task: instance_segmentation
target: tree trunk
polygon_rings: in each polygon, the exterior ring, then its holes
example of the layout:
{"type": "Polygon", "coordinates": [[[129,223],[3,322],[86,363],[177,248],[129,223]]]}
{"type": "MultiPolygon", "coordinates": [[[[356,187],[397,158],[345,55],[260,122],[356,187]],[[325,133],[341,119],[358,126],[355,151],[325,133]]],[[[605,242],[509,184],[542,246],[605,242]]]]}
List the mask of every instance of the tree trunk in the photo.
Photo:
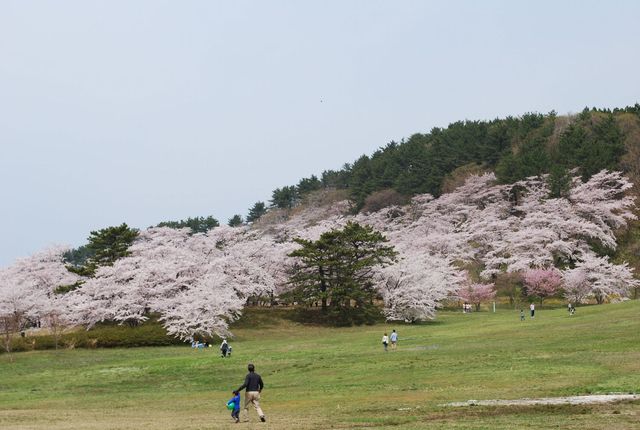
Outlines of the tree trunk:
{"type": "Polygon", "coordinates": [[[321,310],[323,314],[326,314],[328,309],[327,302],[326,292],[327,290],[326,282],[324,273],[324,269],[321,265],[319,268],[320,281],[321,299],[321,310]]]}

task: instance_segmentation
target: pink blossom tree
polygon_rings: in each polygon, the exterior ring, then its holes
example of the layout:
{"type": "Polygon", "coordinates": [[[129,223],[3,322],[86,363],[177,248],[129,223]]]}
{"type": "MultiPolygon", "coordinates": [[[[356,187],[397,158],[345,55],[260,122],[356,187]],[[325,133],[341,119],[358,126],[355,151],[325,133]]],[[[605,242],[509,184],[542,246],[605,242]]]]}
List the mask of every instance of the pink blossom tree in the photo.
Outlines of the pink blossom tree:
{"type": "Polygon", "coordinates": [[[461,287],[457,292],[457,296],[462,300],[468,303],[475,305],[477,311],[479,311],[481,303],[494,299],[496,294],[495,285],[491,283],[469,283],[461,287]]]}
{"type": "Polygon", "coordinates": [[[527,295],[531,297],[539,297],[541,305],[545,298],[555,295],[559,290],[562,284],[562,275],[559,270],[553,268],[549,269],[533,269],[527,270],[523,273],[522,278],[527,290],[527,295]]]}

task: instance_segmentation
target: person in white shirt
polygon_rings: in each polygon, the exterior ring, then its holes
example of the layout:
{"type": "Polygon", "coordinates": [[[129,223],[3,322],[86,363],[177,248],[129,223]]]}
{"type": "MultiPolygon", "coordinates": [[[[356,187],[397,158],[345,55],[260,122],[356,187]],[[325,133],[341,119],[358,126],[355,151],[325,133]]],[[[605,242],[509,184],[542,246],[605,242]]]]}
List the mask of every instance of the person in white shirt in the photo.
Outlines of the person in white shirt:
{"type": "Polygon", "coordinates": [[[530,314],[531,318],[534,318],[535,316],[535,307],[534,303],[531,303],[530,306],[530,314]]]}
{"type": "Polygon", "coordinates": [[[387,348],[389,340],[387,334],[388,333],[384,333],[383,337],[382,338],[382,343],[384,347],[384,350],[387,351],[387,348]]]}

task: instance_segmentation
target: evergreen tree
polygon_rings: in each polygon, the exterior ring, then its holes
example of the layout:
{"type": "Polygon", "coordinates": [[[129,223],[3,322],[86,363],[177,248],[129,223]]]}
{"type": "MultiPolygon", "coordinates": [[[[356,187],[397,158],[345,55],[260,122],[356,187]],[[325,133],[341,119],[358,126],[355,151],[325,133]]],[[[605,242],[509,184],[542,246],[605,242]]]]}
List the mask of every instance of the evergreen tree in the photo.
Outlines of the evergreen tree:
{"type": "Polygon", "coordinates": [[[253,222],[260,218],[261,216],[265,214],[267,210],[264,202],[258,201],[253,206],[249,211],[248,216],[247,214],[246,221],[249,222],[253,222]]]}
{"type": "Polygon", "coordinates": [[[314,175],[309,178],[304,178],[300,180],[298,184],[296,189],[299,196],[301,196],[308,193],[322,188],[322,184],[320,180],[314,175]]]}
{"type": "Polygon", "coordinates": [[[272,206],[282,209],[289,209],[295,206],[297,202],[298,198],[298,194],[295,186],[285,186],[272,191],[272,197],[271,202],[272,206]]]}
{"type": "Polygon", "coordinates": [[[233,217],[228,220],[228,225],[231,227],[235,227],[239,226],[243,224],[243,220],[241,215],[237,214],[236,213],[233,217]]]}
{"type": "Polygon", "coordinates": [[[551,169],[548,179],[548,183],[550,191],[549,196],[550,198],[554,198],[567,197],[569,193],[571,185],[571,175],[568,169],[558,165],[554,165],[551,169]]]}
{"type": "Polygon", "coordinates": [[[355,222],[350,222],[341,230],[336,229],[323,233],[317,241],[294,239],[302,247],[288,255],[298,258],[299,263],[289,282],[294,286],[294,297],[302,303],[311,304],[318,301],[322,302],[322,312],[335,324],[346,325],[372,323],[380,314],[373,302],[376,294],[372,278],[374,267],[387,265],[394,262],[397,254],[392,246],[387,245],[388,240],[380,233],[367,226],[363,226],[355,222]]]}
{"type": "Polygon", "coordinates": [[[196,217],[192,218],[190,217],[185,220],[175,221],[167,221],[159,223],[156,227],[167,227],[179,229],[188,227],[192,229],[192,233],[203,233],[208,231],[214,228],[219,226],[219,221],[211,216],[205,217],[196,217]]]}
{"type": "Polygon", "coordinates": [[[121,226],[109,227],[96,231],[90,232],[87,247],[91,255],[88,259],[85,264],[78,266],[73,265],[67,266],[68,270],[83,276],[93,276],[97,268],[101,266],[110,266],[118,259],[130,255],[128,249],[138,235],[138,230],[129,227],[124,222],[121,226]]]}

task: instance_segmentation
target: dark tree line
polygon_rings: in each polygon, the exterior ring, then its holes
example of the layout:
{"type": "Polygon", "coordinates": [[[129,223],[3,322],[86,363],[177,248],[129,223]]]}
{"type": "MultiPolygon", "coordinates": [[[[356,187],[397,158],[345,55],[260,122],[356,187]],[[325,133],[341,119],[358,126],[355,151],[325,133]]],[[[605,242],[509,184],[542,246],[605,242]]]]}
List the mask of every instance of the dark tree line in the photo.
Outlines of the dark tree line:
{"type": "Polygon", "coordinates": [[[558,117],[554,111],[547,114],[529,113],[521,116],[487,121],[458,121],[445,128],[433,128],[428,134],[416,134],[400,142],[391,142],[369,156],[363,155],[352,163],[346,163],[341,170],[325,170],[319,178],[314,175],[301,179],[297,185],[286,186],[272,191],[271,207],[287,209],[296,206],[306,194],[322,188],[348,189],[355,209],[360,210],[369,196],[383,190],[394,190],[397,194],[409,197],[416,194],[430,193],[438,197],[443,191],[443,183],[458,169],[472,164],[488,170],[495,170],[500,181],[506,183],[545,173],[551,173],[557,183],[553,193],[560,195],[564,186],[563,182],[571,169],[577,168],[585,179],[602,169],[620,169],[620,159],[625,154],[624,135],[616,120],[619,115],[630,114],[640,123],[640,104],[620,109],[586,109],[572,117],[558,117]]]}

